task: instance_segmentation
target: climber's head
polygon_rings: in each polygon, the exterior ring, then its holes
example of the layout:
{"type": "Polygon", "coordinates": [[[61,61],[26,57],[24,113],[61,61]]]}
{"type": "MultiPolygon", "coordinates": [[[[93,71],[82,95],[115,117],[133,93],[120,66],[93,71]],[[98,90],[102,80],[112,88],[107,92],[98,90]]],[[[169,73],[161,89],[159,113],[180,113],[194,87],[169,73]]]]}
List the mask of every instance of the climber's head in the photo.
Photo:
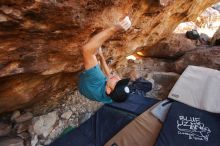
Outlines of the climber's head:
{"type": "Polygon", "coordinates": [[[112,77],[111,75],[107,81],[106,86],[106,91],[107,95],[111,97],[112,100],[117,102],[121,102],[125,100],[126,100],[127,97],[130,91],[127,85],[128,85],[130,79],[120,79],[120,77],[116,75],[112,75],[112,77]]]}

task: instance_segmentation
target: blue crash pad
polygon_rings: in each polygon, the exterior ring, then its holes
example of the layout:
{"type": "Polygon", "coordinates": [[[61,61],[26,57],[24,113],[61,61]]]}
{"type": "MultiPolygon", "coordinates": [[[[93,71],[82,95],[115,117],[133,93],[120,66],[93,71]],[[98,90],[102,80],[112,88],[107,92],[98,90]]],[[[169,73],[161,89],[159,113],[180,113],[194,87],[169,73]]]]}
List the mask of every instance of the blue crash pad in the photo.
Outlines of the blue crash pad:
{"type": "Polygon", "coordinates": [[[155,145],[156,146],[220,146],[220,114],[218,114],[212,113],[191,107],[182,103],[177,102],[173,102],[169,112],[167,116],[162,129],[155,145]]]}
{"type": "Polygon", "coordinates": [[[118,103],[106,104],[99,109],[92,117],[75,129],[61,137],[55,140],[50,146],[102,146],[118,132],[131,121],[137,116],[139,115],[154,104],[158,102],[158,100],[150,98],[147,98],[139,95],[131,94],[126,101],[122,103],[118,103]]]}

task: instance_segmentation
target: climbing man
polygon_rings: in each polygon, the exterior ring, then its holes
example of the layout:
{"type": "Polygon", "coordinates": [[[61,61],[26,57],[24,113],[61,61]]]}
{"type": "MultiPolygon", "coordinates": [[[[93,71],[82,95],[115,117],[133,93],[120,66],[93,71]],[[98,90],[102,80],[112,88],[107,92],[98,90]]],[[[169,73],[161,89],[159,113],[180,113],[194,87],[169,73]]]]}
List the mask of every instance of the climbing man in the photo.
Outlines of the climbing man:
{"type": "Polygon", "coordinates": [[[117,32],[120,31],[125,30],[125,31],[129,29],[131,25],[131,22],[128,16],[121,21],[117,24],[110,27],[97,34],[90,39],[81,49],[82,55],[83,55],[84,65],[85,71],[80,74],[79,89],[80,93],[90,99],[105,103],[111,103],[112,101],[119,102],[123,102],[127,97],[129,93],[130,92],[128,87],[129,79],[122,79],[117,75],[112,75],[110,70],[108,66],[102,53],[101,46],[104,42],[117,32]],[[103,73],[101,70],[97,60],[96,55],[97,51],[100,57],[100,63],[102,67],[103,71],[103,73]]]}

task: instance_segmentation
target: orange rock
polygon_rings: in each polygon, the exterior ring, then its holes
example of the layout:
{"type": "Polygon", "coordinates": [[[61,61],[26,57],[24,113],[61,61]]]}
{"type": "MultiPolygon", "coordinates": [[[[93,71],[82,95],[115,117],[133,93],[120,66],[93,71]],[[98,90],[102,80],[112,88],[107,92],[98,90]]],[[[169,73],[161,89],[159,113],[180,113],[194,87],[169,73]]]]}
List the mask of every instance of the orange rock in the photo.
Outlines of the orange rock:
{"type": "Polygon", "coordinates": [[[126,33],[119,33],[103,44],[109,49],[103,50],[107,60],[112,55],[113,62],[117,62],[129,54],[132,54],[137,48],[153,46],[163,39],[169,36],[180,22],[195,20],[199,13],[219,0],[202,0],[204,1],[193,0],[186,2],[182,0],[163,0],[157,1],[147,0],[110,0],[106,1],[90,0],[86,0],[78,1],[74,0],[64,1],[31,1],[21,0],[17,1],[7,0],[0,0],[1,10],[6,14],[1,14],[0,29],[0,113],[22,108],[29,106],[36,102],[43,101],[53,96],[60,98],[59,95],[63,95],[64,89],[72,90],[76,88],[78,74],[83,68],[82,58],[79,49],[94,33],[118,22],[120,18],[127,15],[131,18],[132,24],[132,28],[126,33]]]}

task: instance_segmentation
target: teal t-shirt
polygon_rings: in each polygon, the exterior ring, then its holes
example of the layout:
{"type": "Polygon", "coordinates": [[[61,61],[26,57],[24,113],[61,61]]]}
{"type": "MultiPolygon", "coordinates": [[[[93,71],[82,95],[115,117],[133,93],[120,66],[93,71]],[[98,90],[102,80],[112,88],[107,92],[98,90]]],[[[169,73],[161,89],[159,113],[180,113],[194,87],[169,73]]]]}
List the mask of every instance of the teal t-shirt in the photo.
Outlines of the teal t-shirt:
{"type": "Polygon", "coordinates": [[[106,95],[105,89],[106,83],[107,78],[106,77],[101,70],[99,65],[97,65],[92,68],[87,70],[86,70],[80,74],[79,89],[80,93],[88,98],[92,100],[94,100],[105,103],[111,103],[112,101],[110,97],[106,95]]]}

